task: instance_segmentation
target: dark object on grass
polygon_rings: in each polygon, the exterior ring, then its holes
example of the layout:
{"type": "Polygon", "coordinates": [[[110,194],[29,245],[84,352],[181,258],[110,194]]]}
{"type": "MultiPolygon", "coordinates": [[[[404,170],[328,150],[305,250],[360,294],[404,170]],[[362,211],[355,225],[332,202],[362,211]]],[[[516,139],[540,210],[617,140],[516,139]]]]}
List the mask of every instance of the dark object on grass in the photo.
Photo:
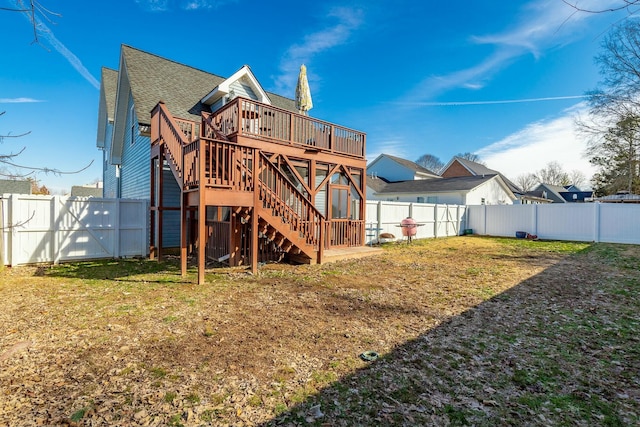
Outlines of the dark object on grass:
{"type": "Polygon", "coordinates": [[[374,361],[378,359],[379,355],[377,352],[373,351],[366,351],[360,354],[360,358],[365,361],[374,361]]]}
{"type": "Polygon", "coordinates": [[[524,238],[526,237],[528,233],[523,231],[516,231],[515,236],[516,234],[516,238],[524,238]]]}

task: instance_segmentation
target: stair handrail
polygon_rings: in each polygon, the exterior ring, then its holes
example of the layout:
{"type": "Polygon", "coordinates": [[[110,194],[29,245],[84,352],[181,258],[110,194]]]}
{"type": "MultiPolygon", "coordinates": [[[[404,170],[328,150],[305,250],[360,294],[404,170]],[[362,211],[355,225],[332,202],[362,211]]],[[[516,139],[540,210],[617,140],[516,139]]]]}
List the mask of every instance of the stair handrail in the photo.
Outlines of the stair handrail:
{"type": "MultiPolygon", "coordinates": [[[[178,124],[178,119],[173,117],[162,100],[152,109],[152,122],[157,119],[157,124],[158,134],[152,136],[152,143],[156,144],[162,141],[173,163],[174,168],[177,174],[176,178],[181,182],[183,173],[183,147],[189,143],[182,129],[178,124]]],[[[186,120],[180,120],[186,122],[186,120]]]]}
{"type": "Polygon", "coordinates": [[[319,249],[321,245],[321,229],[324,218],[322,214],[289,179],[284,173],[271,162],[266,154],[260,152],[259,178],[257,182],[260,187],[260,198],[264,208],[270,209],[288,223],[291,230],[301,233],[307,244],[319,249]],[[274,177],[273,182],[265,181],[265,173],[269,173],[274,177]],[[290,200],[286,200],[281,197],[286,191],[288,198],[294,197],[290,200]],[[296,206],[298,210],[291,206],[296,206]]]}

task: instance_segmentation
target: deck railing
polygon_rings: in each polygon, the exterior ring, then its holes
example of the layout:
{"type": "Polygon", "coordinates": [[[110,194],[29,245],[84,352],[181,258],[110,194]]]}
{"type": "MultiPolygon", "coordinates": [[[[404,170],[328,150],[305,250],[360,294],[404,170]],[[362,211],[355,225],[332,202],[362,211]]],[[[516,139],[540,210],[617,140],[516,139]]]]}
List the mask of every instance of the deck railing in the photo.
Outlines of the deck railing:
{"type": "MultiPolygon", "coordinates": [[[[228,136],[237,135],[257,138],[284,144],[295,145],[322,151],[361,158],[365,157],[366,134],[306,116],[244,98],[238,97],[214,113],[211,122],[220,132],[228,136]]],[[[205,128],[210,124],[205,122],[202,135],[206,135],[210,131],[205,128]]]]}
{"type": "Polygon", "coordinates": [[[174,118],[163,103],[159,102],[151,112],[152,130],[151,141],[152,145],[159,144],[162,140],[169,155],[172,158],[175,169],[180,176],[184,177],[183,168],[183,148],[189,141],[186,132],[193,137],[195,130],[195,123],[174,118]]]}
{"type": "Polygon", "coordinates": [[[252,191],[253,187],[252,176],[252,166],[255,154],[255,149],[228,142],[218,141],[205,138],[201,138],[184,146],[184,188],[195,188],[201,185],[208,187],[224,188],[239,191],[252,191]],[[199,155],[204,154],[204,173],[200,173],[199,155]]]}
{"type": "Polygon", "coordinates": [[[337,219],[332,219],[326,222],[325,240],[325,247],[340,246],[362,246],[364,243],[364,234],[365,220],[337,219]]]}

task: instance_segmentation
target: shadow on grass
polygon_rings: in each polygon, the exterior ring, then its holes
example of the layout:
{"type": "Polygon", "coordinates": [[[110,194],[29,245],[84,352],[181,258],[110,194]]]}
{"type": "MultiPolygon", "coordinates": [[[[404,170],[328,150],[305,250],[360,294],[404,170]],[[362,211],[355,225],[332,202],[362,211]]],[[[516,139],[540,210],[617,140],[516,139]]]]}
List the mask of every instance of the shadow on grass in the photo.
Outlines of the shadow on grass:
{"type": "Polygon", "coordinates": [[[594,245],[577,254],[568,256],[557,264],[501,294],[459,315],[449,319],[414,340],[399,346],[367,367],[340,379],[302,402],[288,401],[284,411],[262,426],[293,425],[338,426],[373,425],[601,425],[612,426],[635,425],[640,421],[640,383],[637,378],[640,367],[640,317],[640,279],[635,270],[617,268],[624,245],[594,245]]]}
{"type": "Polygon", "coordinates": [[[180,266],[179,261],[173,260],[166,260],[160,261],[137,258],[129,258],[125,259],[116,259],[100,260],[65,263],[49,267],[39,267],[34,274],[42,276],[59,277],[101,280],[112,280],[125,278],[138,275],[155,274],[164,274],[180,277],[180,266]]]}

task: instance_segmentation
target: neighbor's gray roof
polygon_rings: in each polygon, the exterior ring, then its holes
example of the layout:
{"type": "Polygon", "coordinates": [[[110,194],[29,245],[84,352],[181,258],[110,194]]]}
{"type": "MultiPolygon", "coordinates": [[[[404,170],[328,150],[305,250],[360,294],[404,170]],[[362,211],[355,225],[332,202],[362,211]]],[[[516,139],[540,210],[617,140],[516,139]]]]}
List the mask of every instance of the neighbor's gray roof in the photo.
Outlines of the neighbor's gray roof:
{"type": "Polygon", "coordinates": [[[508,179],[500,172],[489,168],[484,165],[470,160],[455,156],[453,160],[457,160],[458,161],[475,175],[500,175],[503,180],[512,192],[516,192],[521,193],[522,191],[518,186],[508,179]]]}
{"type": "Polygon", "coordinates": [[[384,189],[389,182],[385,178],[376,176],[377,177],[367,176],[367,178],[366,185],[370,188],[375,192],[378,193],[384,190],[384,189]]]}
{"type": "Polygon", "coordinates": [[[406,159],[401,158],[387,154],[382,154],[385,156],[410,169],[414,171],[428,174],[433,175],[437,178],[438,174],[416,163],[406,159]]]}
{"type": "Polygon", "coordinates": [[[117,85],[118,75],[117,71],[106,67],[102,67],[102,83],[104,90],[107,109],[107,113],[108,119],[112,121],[114,120],[117,85]]]}
{"type": "Polygon", "coordinates": [[[3,194],[31,194],[31,182],[24,180],[10,180],[0,179],[0,196],[3,194]]]}
{"type": "MultiPolygon", "coordinates": [[[[134,100],[138,122],[145,124],[150,124],[150,112],[160,100],[164,101],[166,106],[174,117],[196,120],[200,120],[200,112],[204,110],[208,111],[208,106],[201,105],[200,100],[217,86],[225,81],[224,77],[219,76],[122,44],[122,52],[134,100]]],[[[267,93],[274,106],[296,112],[295,101],[272,93],[267,93]]]]}
{"type": "Polygon", "coordinates": [[[453,160],[456,160],[476,175],[494,175],[499,174],[499,172],[491,169],[482,164],[475,162],[459,157],[455,156],[453,160]]]}
{"type": "Polygon", "coordinates": [[[496,175],[487,175],[483,176],[473,176],[457,177],[437,179],[410,180],[406,181],[393,182],[386,184],[382,190],[376,192],[385,194],[390,193],[420,193],[445,192],[470,191],[483,183],[495,178],[496,175]]]}
{"type": "Polygon", "coordinates": [[[103,197],[103,189],[101,188],[81,186],[72,186],[71,191],[71,196],[84,197],[103,197]]]}

